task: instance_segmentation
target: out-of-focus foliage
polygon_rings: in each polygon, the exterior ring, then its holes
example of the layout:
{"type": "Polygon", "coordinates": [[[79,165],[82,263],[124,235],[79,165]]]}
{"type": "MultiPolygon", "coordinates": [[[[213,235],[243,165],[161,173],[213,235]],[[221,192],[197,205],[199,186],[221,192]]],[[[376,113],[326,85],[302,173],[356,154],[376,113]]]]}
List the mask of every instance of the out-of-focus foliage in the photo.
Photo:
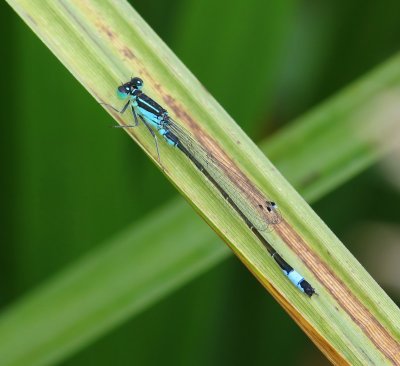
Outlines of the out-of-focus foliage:
{"type": "MultiPolygon", "coordinates": [[[[3,54],[2,120],[0,138],[2,175],[0,180],[2,209],[1,232],[1,306],[7,304],[130,223],[159,206],[175,194],[173,189],[139,150],[125,135],[109,128],[111,120],[6,4],[1,3],[3,54]],[[117,194],[122,191],[137,192],[129,196],[117,194]],[[58,111],[57,121],[51,116],[58,111]]],[[[258,140],[282,126],[384,60],[398,50],[400,3],[393,0],[380,2],[355,0],[342,3],[331,0],[323,3],[297,2],[290,0],[268,2],[258,1],[176,1],[131,2],[133,5],[201,81],[252,137],[258,140]]],[[[272,364],[282,363],[282,354],[288,364],[321,364],[319,353],[295,325],[234,258],[225,263],[64,363],[70,365],[143,364],[147,365],[264,364],[266,359],[272,364]]],[[[400,200],[396,186],[387,184],[381,169],[373,169],[333,193],[316,207],[320,215],[344,238],[371,221],[388,221],[398,225],[397,207],[400,200]]],[[[365,245],[384,247],[384,243],[349,240],[360,245],[351,248],[362,262],[370,252],[365,245]]],[[[376,259],[374,271],[379,282],[379,269],[386,267],[376,259]]]]}

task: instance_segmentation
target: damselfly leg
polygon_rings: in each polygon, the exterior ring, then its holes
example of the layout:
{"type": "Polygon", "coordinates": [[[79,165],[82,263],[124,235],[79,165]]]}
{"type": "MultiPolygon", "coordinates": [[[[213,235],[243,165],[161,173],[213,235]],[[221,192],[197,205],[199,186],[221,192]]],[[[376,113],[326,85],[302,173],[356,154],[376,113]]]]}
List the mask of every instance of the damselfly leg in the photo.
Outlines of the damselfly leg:
{"type": "MultiPolygon", "coordinates": [[[[101,104],[106,106],[112,109],[118,113],[123,114],[129,106],[130,104],[131,106],[131,110],[133,117],[134,121],[134,125],[116,125],[112,127],[116,128],[133,128],[138,126],[139,125],[139,121],[138,117],[139,117],[150,133],[154,139],[159,163],[162,167],[157,137],[154,131],[142,116],[137,114],[133,100],[129,100],[124,106],[121,110],[119,110],[111,105],[110,104],[102,103],[101,104]]],[[[137,107],[137,102],[136,105],[137,107]]]]}

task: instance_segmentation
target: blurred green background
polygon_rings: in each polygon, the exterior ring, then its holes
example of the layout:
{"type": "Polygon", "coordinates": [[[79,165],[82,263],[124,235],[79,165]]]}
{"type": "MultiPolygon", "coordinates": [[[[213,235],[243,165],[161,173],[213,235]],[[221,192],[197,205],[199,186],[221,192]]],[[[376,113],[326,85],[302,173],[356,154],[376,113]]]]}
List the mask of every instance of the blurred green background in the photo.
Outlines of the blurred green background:
{"type": "MultiPolygon", "coordinates": [[[[0,129],[1,167],[1,288],[0,305],[4,308],[61,269],[127,226],[176,197],[176,191],[124,133],[109,128],[114,122],[7,5],[3,1],[0,6],[3,56],[0,60],[3,72],[0,103],[3,117],[0,129]]],[[[135,8],[251,137],[258,141],[273,133],[385,60],[399,50],[400,28],[400,2],[364,0],[337,1],[251,0],[211,1],[155,0],[151,2],[130,1],[135,8]],[[240,89],[244,95],[238,100],[240,89]]],[[[128,365],[218,365],[262,365],[268,360],[273,364],[320,365],[328,363],[316,348],[235,257],[231,258],[67,360],[61,365],[128,365]]],[[[387,268],[384,258],[400,259],[399,184],[393,173],[393,164],[381,164],[368,170],[318,203],[313,207],[396,302],[400,300],[400,288],[387,268]]]]}

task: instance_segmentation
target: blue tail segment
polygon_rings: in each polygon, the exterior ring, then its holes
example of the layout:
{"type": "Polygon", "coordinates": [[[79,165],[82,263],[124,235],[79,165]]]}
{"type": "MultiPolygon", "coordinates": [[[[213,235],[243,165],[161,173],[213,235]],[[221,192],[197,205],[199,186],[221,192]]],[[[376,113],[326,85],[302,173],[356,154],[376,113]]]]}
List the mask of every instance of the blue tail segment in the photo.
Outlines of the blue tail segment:
{"type": "Polygon", "coordinates": [[[315,293],[315,291],[313,287],[306,281],[302,275],[301,275],[290,266],[279,254],[275,252],[272,256],[276,262],[280,267],[284,273],[295,286],[300,290],[310,297],[315,293]]]}

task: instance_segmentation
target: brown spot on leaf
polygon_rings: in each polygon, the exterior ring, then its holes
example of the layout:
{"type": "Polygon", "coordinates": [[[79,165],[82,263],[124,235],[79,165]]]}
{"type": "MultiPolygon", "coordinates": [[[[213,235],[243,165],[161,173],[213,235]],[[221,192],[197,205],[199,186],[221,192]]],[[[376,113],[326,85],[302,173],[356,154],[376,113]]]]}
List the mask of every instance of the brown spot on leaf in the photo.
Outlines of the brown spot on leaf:
{"type": "Polygon", "coordinates": [[[135,59],[136,58],[132,51],[128,48],[126,47],[125,46],[122,50],[123,55],[127,58],[131,60],[135,59]]]}
{"type": "Polygon", "coordinates": [[[99,23],[98,25],[101,32],[105,34],[110,40],[113,40],[115,38],[115,34],[104,24],[103,23],[99,23]]]}

